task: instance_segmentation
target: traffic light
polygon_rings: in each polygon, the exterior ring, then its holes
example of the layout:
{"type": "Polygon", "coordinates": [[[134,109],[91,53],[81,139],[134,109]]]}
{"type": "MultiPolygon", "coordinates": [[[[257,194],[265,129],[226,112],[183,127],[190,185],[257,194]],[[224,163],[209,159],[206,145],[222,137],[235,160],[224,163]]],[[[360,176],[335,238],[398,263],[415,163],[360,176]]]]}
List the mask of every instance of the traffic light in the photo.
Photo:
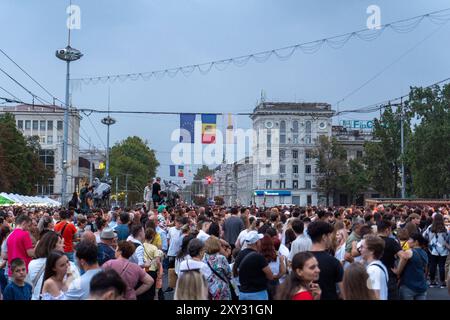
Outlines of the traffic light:
{"type": "Polygon", "coordinates": [[[207,183],[209,186],[212,182],[212,179],[209,175],[207,178],[207,183]]]}

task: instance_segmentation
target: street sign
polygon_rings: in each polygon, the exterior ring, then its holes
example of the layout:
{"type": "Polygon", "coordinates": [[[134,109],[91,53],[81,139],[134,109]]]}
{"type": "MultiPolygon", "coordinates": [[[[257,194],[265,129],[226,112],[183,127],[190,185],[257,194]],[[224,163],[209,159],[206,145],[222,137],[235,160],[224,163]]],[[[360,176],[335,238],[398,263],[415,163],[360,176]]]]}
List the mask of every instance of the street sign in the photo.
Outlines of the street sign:
{"type": "Polygon", "coordinates": [[[345,128],[352,129],[368,130],[372,130],[374,125],[373,120],[341,120],[340,123],[341,126],[345,128]]]}

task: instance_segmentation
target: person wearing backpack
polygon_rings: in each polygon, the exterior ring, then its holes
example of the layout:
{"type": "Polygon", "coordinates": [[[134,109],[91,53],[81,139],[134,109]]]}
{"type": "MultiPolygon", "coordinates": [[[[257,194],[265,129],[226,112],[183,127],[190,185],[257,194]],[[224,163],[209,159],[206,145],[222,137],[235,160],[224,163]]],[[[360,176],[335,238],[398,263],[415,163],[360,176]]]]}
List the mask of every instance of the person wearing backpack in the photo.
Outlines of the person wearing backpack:
{"type": "Polygon", "coordinates": [[[384,264],[380,260],[383,254],[385,246],[385,241],[380,237],[376,235],[371,234],[367,234],[364,238],[362,242],[361,251],[361,255],[365,263],[367,264],[366,269],[369,276],[371,288],[374,292],[377,299],[382,300],[388,300],[388,283],[389,279],[388,272],[384,264]]]}

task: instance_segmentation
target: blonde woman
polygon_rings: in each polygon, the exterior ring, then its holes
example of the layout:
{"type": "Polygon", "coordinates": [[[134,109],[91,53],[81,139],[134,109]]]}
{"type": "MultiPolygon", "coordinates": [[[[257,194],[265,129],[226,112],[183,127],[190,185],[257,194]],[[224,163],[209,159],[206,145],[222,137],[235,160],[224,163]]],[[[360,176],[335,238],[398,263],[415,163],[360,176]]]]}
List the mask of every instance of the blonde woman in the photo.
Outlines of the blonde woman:
{"type": "Polygon", "coordinates": [[[206,281],[202,274],[200,273],[200,269],[192,269],[184,272],[178,280],[174,296],[174,300],[208,300],[208,286],[206,281]]]}

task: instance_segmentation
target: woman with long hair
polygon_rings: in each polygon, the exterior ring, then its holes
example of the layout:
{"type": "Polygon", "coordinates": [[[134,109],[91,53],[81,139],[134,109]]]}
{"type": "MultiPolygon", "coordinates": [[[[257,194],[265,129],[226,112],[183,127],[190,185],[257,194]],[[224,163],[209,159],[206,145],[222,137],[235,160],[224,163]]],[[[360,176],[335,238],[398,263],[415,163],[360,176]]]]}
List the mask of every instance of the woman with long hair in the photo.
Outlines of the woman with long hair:
{"type": "Polygon", "coordinates": [[[368,284],[370,283],[368,274],[363,264],[357,262],[353,262],[346,268],[344,272],[343,283],[343,292],[342,292],[344,300],[376,300],[375,292],[369,288],[368,284]]]}
{"type": "Polygon", "coordinates": [[[277,288],[280,283],[279,279],[286,273],[286,266],[284,257],[277,254],[274,243],[274,237],[280,245],[280,241],[277,236],[272,237],[266,233],[261,240],[261,248],[260,252],[266,260],[274,276],[274,280],[269,281],[268,289],[269,295],[269,300],[272,300],[277,288]]]}
{"type": "Polygon", "coordinates": [[[188,252],[188,246],[190,241],[196,237],[192,234],[190,234],[184,237],[183,236],[181,248],[177,255],[175,259],[175,272],[178,276],[181,262],[185,260],[187,260],[191,258],[188,252]]]}
{"type": "Polygon", "coordinates": [[[311,252],[299,252],[292,258],[292,271],[288,277],[278,288],[275,298],[277,300],[320,300],[321,291],[317,282],[319,278],[320,271],[317,260],[311,252]]]}
{"type": "Polygon", "coordinates": [[[445,278],[445,263],[450,251],[450,233],[447,229],[445,225],[443,215],[439,213],[435,213],[433,216],[433,221],[431,225],[426,230],[423,235],[429,242],[430,258],[430,287],[434,287],[438,286],[435,278],[436,276],[437,267],[439,266],[439,276],[441,284],[440,285],[441,289],[446,287],[445,278]]]}
{"type": "MultiPolygon", "coordinates": [[[[63,251],[64,249],[64,239],[57,233],[53,231],[49,231],[44,234],[36,246],[35,251],[35,258],[29,263],[27,276],[26,281],[32,285],[33,291],[32,296],[32,300],[39,300],[44,277],[45,267],[48,255],[54,250],[63,251]]],[[[70,261],[70,273],[73,274],[74,280],[80,276],[78,269],[74,263],[70,261]]]]}
{"type": "Polygon", "coordinates": [[[208,286],[204,276],[200,273],[200,269],[194,270],[185,271],[179,279],[178,278],[176,289],[175,288],[174,300],[208,300],[208,286]]]}
{"type": "Polygon", "coordinates": [[[42,300],[65,300],[65,292],[67,291],[70,284],[73,280],[73,276],[70,272],[69,266],[69,260],[63,251],[55,250],[48,255],[45,267],[41,297],[42,300]]]}

